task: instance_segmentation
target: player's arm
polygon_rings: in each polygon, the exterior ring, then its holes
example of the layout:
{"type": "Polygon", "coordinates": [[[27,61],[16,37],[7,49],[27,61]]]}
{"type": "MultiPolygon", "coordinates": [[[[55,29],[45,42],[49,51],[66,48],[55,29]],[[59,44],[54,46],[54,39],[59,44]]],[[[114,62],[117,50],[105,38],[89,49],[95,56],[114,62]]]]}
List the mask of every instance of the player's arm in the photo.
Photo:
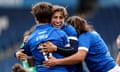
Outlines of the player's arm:
{"type": "Polygon", "coordinates": [[[20,61],[25,60],[27,56],[24,52],[24,43],[22,43],[19,49],[18,47],[15,51],[15,54],[14,54],[16,58],[20,60],[20,61]]]}
{"type": "Polygon", "coordinates": [[[48,61],[44,61],[43,64],[46,66],[50,66],[63,65],[67,65],[76,64],[80,62],[84,61],[85,58],[87,54],[87,51],[85,50],[78,50],[78,52],[68,57],[63,58],[61,59],[57,59],[53,57],[49,57],[49,60],[48,61]]]}
{"type": "Polygon", "coordinates": [[[17,59],[19,59],[21,61],[25,60],[25,58],[26,60],[28,56],[24,53],[24,48],[20,48],[16,49],[15,55],[17,59]]]}
{"type": "Polygon", "coordinates": [[[43,52],[56,52],[64,56],[69,56],[77,52],[78,48],[78,44],[76,35],[69,35],[69,37],[67,36],[65,32],[61,31],[61,34],[59,31],[58,33],[56,29],[56,34],[57,32],[60,36],[62,40],[63,44],[65,44],[63,48],[63,45],[61,48],[59,45],[59,47],[52,43],[53,42],[48,42],[44,43],[42,47],[44,47],[40,50],[43,52]],[[70,46],[67,46],[68,45],[70,46]]]}
{"type": "Polygon", "coordinates": [[[56,52],[64,56],[69,56],[77,52],[78,50],[78,44],[77,40],[69,39],[70,41],[70,47],[63,47],[65,48],[57,47],[57,48],[56,52]]]}
{"type": "Polygon", "coordinates": [[[24,46],[24,53],[28,55],[28,56],[32,56],[32,53],[31,53],[29,45],[26,43],[24,46]]]}
{"type": "Polygon", "coordinates": [[[66,47],[58,47],[51,42],[47,42],[41,45],[44,45],[42,47],[44,48],[39,49],[43,52],[56,52],[64,56],[69,56],[77,52],[78,51],[77,46],[78,48],[78,44],[77,40],[70,40],[70,45],[72,46],[66,47]]]}

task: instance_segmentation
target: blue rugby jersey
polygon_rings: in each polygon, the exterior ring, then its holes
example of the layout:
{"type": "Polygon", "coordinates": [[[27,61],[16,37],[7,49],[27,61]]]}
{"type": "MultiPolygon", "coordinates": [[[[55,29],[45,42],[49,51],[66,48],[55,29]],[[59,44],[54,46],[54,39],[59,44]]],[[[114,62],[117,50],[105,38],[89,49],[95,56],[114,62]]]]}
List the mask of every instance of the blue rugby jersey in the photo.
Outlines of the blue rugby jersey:
{"type": "Polygon", "coordinates": [[[88,51],[85,61],[89,70],[91,71],[89,72],[108,72],[108,70],[112,69],[115,65],[115,61],[113,59],[110,55],[108,49],[108,48],[103,40],[97,32],[93,31],[89,32],[83,33],[79,36],[78,41],[79,39],[79,49],[86,49],[84,50],[88,51]]]}
{"type": "MultiPolygon", "coordinates": [[[[29,55],[32,55],[34,57],[36,66],[38,71],[39,72],[49,72],[47,71],[51,72],[55,72],[53,71],[59,72],[57,71],[67,72],[67,71],[64,66],[57,66],[48,68],[43,66],[42,65],[43,60],[44,62],[44,57],[42,53],[40,52],[39,52],[38,48],[38,44],[43,43],[47,41],[50,41],[59,47],[64,48],[65,46],[69,46],[69,41],[67,36],[66,33],[61,30],[54,28],[49,24],[42,24],[44,25],[40,25],[36,26],[36,27],[35,31],[31,34],[27,41],[25,45],[25,53],[29,55]]],[[[62,58],[64,57],[59,54],[55,52],[53,52],[52,55],[57,58],[62,58]]]]}

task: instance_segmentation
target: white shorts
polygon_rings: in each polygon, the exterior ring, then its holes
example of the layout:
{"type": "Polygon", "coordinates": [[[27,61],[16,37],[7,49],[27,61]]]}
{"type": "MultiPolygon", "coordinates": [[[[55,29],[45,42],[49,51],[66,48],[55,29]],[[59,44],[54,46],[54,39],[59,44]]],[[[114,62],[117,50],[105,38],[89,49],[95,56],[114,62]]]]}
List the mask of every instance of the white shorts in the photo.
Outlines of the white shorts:
{"type": "Polygon", "coordinates": [[[120,72],[120,66],[116,65],[116,66],[108,71],[109,72],[120,72]]]}

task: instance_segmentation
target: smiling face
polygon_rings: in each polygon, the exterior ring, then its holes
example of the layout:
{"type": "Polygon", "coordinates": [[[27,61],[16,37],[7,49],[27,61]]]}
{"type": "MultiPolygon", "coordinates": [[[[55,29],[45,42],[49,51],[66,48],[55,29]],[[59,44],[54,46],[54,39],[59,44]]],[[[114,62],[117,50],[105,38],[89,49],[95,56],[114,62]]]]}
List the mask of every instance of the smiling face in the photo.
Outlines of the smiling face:
{"type": "Polygon", "coordinates": [[[54,5],[53,8],[53,12],[51,20],[51,24],[55,27],[58,28],[62,28],[63,24],[64,26],[64,21],[67,16],[67,12],[66,8],[62,7],[64,6],[54,5]]]}
{"type": "Polygon", "coordinates": [[[53,26],[57,28],[61,28],[63,26],[65,18],[62,12],[58,11],[59,12],[55,12],[52,16],[51,22],[53,26]]]}

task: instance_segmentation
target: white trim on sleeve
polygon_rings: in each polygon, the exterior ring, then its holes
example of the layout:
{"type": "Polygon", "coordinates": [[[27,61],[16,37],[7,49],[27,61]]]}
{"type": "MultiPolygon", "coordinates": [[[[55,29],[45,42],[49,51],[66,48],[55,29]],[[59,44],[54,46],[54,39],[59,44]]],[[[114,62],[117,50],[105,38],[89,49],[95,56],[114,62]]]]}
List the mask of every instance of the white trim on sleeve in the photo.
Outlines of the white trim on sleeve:
{"type": "Polygon", "coordinates": [[[65,47],[70,47],[70,44],[66,44],[65,47]]]}
{"type": "Polygon", "coordinates": [[[78,47],[78,50],[84,50],[88,52],[88,48],[84,47],[78,47]]]}
{"type": "Polygon", "coordinates": [[[78,40],[77,37],[69,36],[68,39],[78,40]]]}

